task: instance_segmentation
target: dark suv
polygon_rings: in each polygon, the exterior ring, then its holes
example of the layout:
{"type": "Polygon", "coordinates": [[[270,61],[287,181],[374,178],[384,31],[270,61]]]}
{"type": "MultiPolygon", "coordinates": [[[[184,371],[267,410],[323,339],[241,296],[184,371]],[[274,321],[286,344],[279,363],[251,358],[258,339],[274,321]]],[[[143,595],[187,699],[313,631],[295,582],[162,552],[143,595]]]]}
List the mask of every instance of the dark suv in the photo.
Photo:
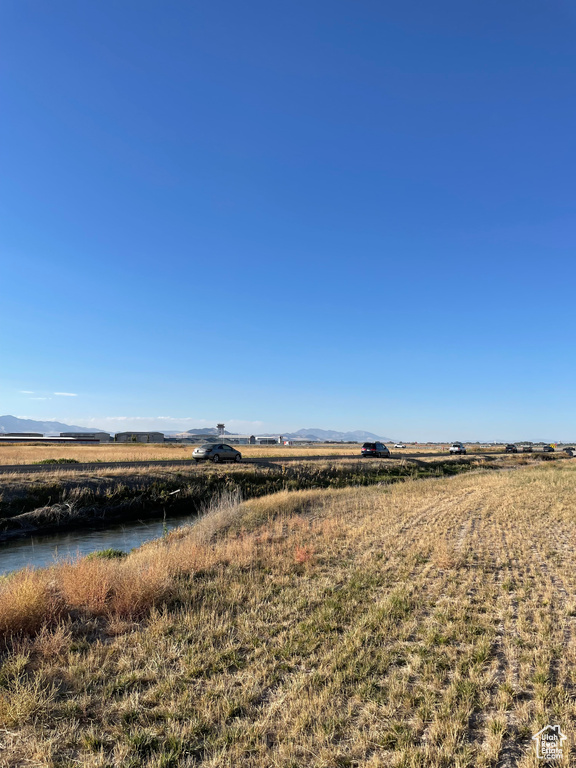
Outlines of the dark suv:
{"type": "Polygon", "coordinates": [[[507,444],[505,448],[505,452],[508,453],[517,453],[518,449],[516,445],[514,444],[507,444]]]}
{"type": "Polygon", "coordinates": [[[380,442],[367,442],[363,444],[361,451],[362,457],[375,457],[379,458],[386,457],[390,457],[390,452],[387,446],[380,442]]]}
{"type": "Polygon", "coordinates": [[[542,451],[545,452],[554,452],[555,448],[551,445],[545,445],[542,447],[542,451]]]}

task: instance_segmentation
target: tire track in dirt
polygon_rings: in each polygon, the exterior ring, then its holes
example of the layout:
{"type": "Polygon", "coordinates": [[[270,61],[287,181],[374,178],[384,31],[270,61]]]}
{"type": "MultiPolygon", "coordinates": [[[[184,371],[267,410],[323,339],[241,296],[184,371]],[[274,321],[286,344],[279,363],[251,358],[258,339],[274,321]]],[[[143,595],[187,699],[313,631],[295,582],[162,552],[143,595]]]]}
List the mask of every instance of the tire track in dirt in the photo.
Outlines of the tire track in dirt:
{"type": "MultiPolygon", "coordinates": [[[[456,496],[453,495],[439,503],[430,504],[415,511],[414,515],[406,516],[388,531],[384,540],[380,542],[380,547],[388,541],[394,541],[405,535],[400,548],[396,548],[394,556],[399,564],[404,553],[412,551],[422,539],[422,526],[436,528],[442,525],[442,521],[448,518],[454,511],[463,512],[457,507],[472,493],[468,490],[456,496]]],[[[434,586],[434,594],[427,594],[413,617],[421,628],[436,605],[436,599],[443,594],[445,584],[449,574],[442,580],[427,578],[437,566],[432,558],[427,561],[415,562],[400,583],[410,584],[417,579],[421,584],[434,586]]],[[[291,676],[287,675],[276,689],[263,697],[263,704],[270,706],[276,696],[282,696],[282,701],[289,696],[293,696],[295,692],[285,689],[291,676]]],[[[372,607],[377,606],[380,600],[385,601],[390,594],[390,584],[375,590],[371,597],[372,607]]],[[[398,648],[402,647],[413,648],[415,639],[410,638],[406,640],[394,640],[394,646],[398,648]]],[[[356,627],[350,631],[350,636],[358,633],[362,635],[362,615],[358,614],[356,627]]],[[[269,713],[264,720],[270,719],[269,713]]],[[[424,735],[423,740],[424,745],[426,740],[424,735]]]]}
{"type": "MultiPolygon", "coordinates": [[[[550,560],[538,545],[533,541],[530,547],[531,554],[541,573],[553,589],[554,597],[552,604],[555,616],[554,617],[561,638],[564,654],[574,644],[574,625],[576,621],[576,617],[571,614],[570,603],[573,598],[574,590],[558,571],[554,572],[550,565],[550,560]]],[[[565,688],[571,697],[576,697],[576,684],[571,678],[569,670],[565,670],[565,674],[561,677],[562,667],[562,654],[555,654],[550,661],[549,667],[550,685],[554,686],[559,685],[565,688]]],[[[573,533],[567,535],[567,531],[558,525],[556,532],[556,542],[560,541],[562,551],[565,556],[562,561],[574,562],[575,555],[573,546],[570,542],[573,533]]]]}
{"type": "MultiPolygon", "coordinates": [[[[437,501],[417,510],[415,514],[404,517],[391,527],[386,537],[387,541],[394,542],[398,551],[409,551],[414,548],[414,544],[421,541],[423,537],[422,523],[431,528],[437,527],[437,524],[475,491],[467,489],[458,495],[453,495],[439,502],[437,501]],[[396,546],[401,541],[401,549],[396,546]]],[[[444,526],[444,531],[450,530],[450,526],[444,526]]],[[[433,538],[428,535],[428,539],[433,538]]],[[[378,546],[384,543],[380,542],[378,546]]]]}
{"type": "MultiPolygon", "coordinates": [[[[441,583],[436,585],[439,599],[445,595],[445,588],[453,573],[454,568],[458,569],[462,566],[468,541],[471,545],[477,534],[480,507],[475,497],[479,494],[475,488],[466,490],[445,500],[441,505],[435,504],[426,509],[420,519],[433,510],[432,520],[437,528],[441,526],[442,530],[437,532],[436,539],[444,538],[448,544],[448,556],[453,555],[453,562],[440,568],[432,560],[428,572],[437,567],[444,576],[441,583]],[[450,514],[456,511],[464,520],[458,523],[450,519],[450,514]],[[443,520],[446,524],[442,525],[443,520]]],[[[473,599],[477,591],[477,583],[479,576],[478,568],[466,568],[465,575],[467,589],[466,593],[469,598],[473,599]]],[[[427,755],[426,759],[431,758],[431,752],[434,748],[431,742],[431,732],[436,725],[436,720],[431,720],[420,737],[420,745],[427,755]]],[[[439,602],[427,600],[428,607],[423,618],[428,618],[439,602]]],[[[446,692],[453,682],[453,675],[449,675],[440,692],[446,692]]]]}
{"type": "Polygon", "coordinates": [[[502,522],[489,516],[484,517],[485,524],[477,531],[477,540],[490,552],[493,575],[493,585],[497,603],[496,614],[498,618],[498,623],[491,647],[491,655],[494,665],[491,682],[489,686],[490,703],[482,713],[475,713],[470,724],[469,741],[478,745],[478,751],[489,755],[494,749],[492,745],[496,736],[492,724],[505,720],[505,726],[501,730],[501,741],[497,748],[496,768],[511,768],[516,765],[522,753],[522,749],[518,743],[517,726],[512,709],[502,709],[500,702],[503,687],[508,682],[515,694],[519,693],[519,664],[514,644],[506,641],[518,639],[518,599],[513,585],[515,584],[513,565],[517,565],[517,560],[510,546],[506,530],[502,522]]]}
{"type": "MultiPolygon", "coordinates": [[[[557,598],[550,603],[558,629],[558,635],[565,650],[574,643],[574,617],[567,616],[570,597],[573,591],[560,572],[552,568],[552,564],[540,543],[548,540],[546,527],[533,533],[529,542],[523,541],[521,551],[510,545],[509,536],[513,531],[514,521],[505,526],[502,521],[494,521],[497,537],[493,551],[498,552],[500,563],[495,561],[495,583],[499,591],[497,611],[500,619],[493,649],[497,664],[492,692],[493,704],[483,719],[487,722],[500,713],[506,716],[506,734],[502,742],[497,763],[498,768],[509,768],[516,765],[524,751],[530,752],[532,744],[519,734],[519,719],[515,712],[516,702],[525,699],[532,687],[529,682],[527,690],[523,690],[517,649],[521,643],[521,635],[519,631],[519,598],[517,590],[518,585],[525,587],[532,582],[531,601],[545,605],[551,588],[557,598]],[[503,712],[497,706],[498,692],[507,681],[511,685],[513,698],[512,706],[503,712]]],[[[549,647],[552,653],[549,665],[549,687],[553,688],[560,684],[575,698],[576,686],[571,682],[569,668],[564,668],[564,674],[561,680],[562,658],[553,654],[554,644],[551,640],[549,647]]],[[[574,549],[570,542],[574,531],[555,531],[557,543],[560,538],[564,562],[574,562],[574,549]]]]}
{"type": "MultiPolygon", "coordinates": [[[[434,546],[429,551],[427,545],[436,541],[443,537],[459,541],[455,548],[463,549],[466,533],[472,527],[467,518],[471,506],[470,499],[478,494],[476,490],[467,488],[446,495],[431,503],[427,502],[422,507],[422,500],[417,497],[413,500],[415,509],[409,514],[404,513],[401,518],[394,519],[395,510],[390,511],[392,524],[383,538],[374,546],[369,547],[366,552],[367,557],[376,550],[392,548],[399,561],[406,553],[417,552],[421,549],[426,560],[417,560],[404,572],[399,583],[408,585],[417,582],[425,588],[419,595],[419,606],[414,618],[417,623],[418,631],[422,630],[441,597],[445,594],[447,584],[452,575],[452,567],[444,569],[439,567],[434,556],[434,546]],[[458,518],[458,524],[453,523],[455,514],[458,518]],[[462,523],[462,516],[466,518],[462,523]]],[[[396,641],[396,646],[413,649],[418,641],[416,635],[403,640],[396,641]]],[[[429,723],[419,739],[421,748],[429,749],[427,733],[433,723],[429,723]]],[[[417,685],[417,681],[406,681],[408,688],[417,685]]],[[[443,691],[452,683],[449,678],[443,687],[443,691]]],[[[389,592],[388,587],[384,591],[386,597],[389,592]]],[[[476,520],[472,525],[475,531],[476,520]]]]}

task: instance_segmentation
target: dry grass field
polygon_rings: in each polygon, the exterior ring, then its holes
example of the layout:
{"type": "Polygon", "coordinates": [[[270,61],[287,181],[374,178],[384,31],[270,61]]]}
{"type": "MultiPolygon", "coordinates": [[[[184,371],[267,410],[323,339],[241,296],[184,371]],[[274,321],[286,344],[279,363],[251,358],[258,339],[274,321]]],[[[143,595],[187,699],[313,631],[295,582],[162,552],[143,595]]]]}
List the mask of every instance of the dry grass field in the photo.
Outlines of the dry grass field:
{"type": "Polygon", "coordinates": [[[576,615],[574,562],[576,541],[576,463],[563,461],[499,472],[485,472],[378,487],[284,493],[240,503],[226,499],[192,528],[180,530],[123,558],[89,558],[43,571],[19,573],[0,582],[0,631],[6,646],[0,665],[0,765],[84,766],[331,767],[461,768],[538,765],[530,737],[546,724],[559,724],[569,739],[559,767],[573,764],[576,729],[576,615]]]}
{"type": "MultiPolygon", "coordinates": [[[[8,471],[0,475],[0,502],[11,495],[12,491],[44,485],[59,485],[63,487],[93,484],[114,481],[118,483],[143,484],[149,479],[160,482],[172,479],[176,476],[184,482],[192,481],[200,474],[205,473],[234,476],[240,473],[254,473],[254,465],[243,463],[223,463],[216,465],[210,462],[180,464],[176,462],[174,465],[161,466],[105,467],[71,468],[47,465],[42,472],[24,473],[8,471]]],[[[338,462],[329,460],[323,461],[306,461],[290,463],[290,467],[314,467],[320,471],[336,466],[349,467],[359,466],[368,469],[380,466],[382,469],[409,465],[410,461],[405,462],[393,460],[362,459],[356,455],[338,462]]],[[[434,464],[438,461],[460,463],[462,457],[432,454],[419,460],[419,464],[434,464]]],[[[505,456],[498,464],[513,466],[527,461],[521,457],[505,456]]],[[[478,465],[482,465],[482,460],[477,458],[478,465]]]]}
{"type": "Polygon", "coordinates": [[[151,463],[122,465],[79,464],[68,467],[48,465],[32,467],[33,471],[5,471],[0,474],[0,541],[52,531],[61,533],[65,530],[87,528],[151,517],[181,515],[195,516],[208,504],[223,493],[239,493],[246,500],[282,491],[325,489],[388,484],[418,477],[448,476],[484,467],[500,467],[515,464],[515,459],[502,456],[496,459],[477,457],[466,458],[431,455],[424,460],[365,460],[360,457],[303,459],[284,463],[274,459],[255,464],[249,463],[218,465],[190,462],[151,463]]]}
{"type": "MultiPolygon", "coordinates": [[[[0,465],[30,464],[49,459],[58,459],[67,458],[86,463],[122,461],[175,460],[190,460],[195,446],[174,443],[154,444],[118,444],[112,443],[97,445],[68,445],[48,444],[0,445],[0,465]]],[[[346,455],[355,456],[360,455],[361,445],[341,444],[319,444],[310,446],[252,445],[236,446],[245,457],[318,456],[346,455]]],[[[417,453],[447,454],[448,443],[444,448],[440,446],[409,446],[405,449],[391,449],[394,455],[409,455],[417,453]]]]}

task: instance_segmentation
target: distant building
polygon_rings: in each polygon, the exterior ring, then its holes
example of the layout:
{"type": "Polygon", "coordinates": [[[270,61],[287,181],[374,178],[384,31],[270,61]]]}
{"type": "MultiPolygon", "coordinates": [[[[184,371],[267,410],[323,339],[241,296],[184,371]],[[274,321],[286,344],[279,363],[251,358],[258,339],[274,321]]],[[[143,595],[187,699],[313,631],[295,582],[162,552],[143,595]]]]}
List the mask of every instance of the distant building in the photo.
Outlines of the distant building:
{"type": "MultiPolygon", "coordinates": [[[[0,444],[44,444],[48,443],[71,444],[78,443],[81,442],[72,438],[64,437],[51,436],[46,437],[42,436],[38,437],[32,437],[17,435],[12,435],[0,434],[0,444]]],[[[89,443],[94,443],[97,441],[90,440],[89,443]]]]}
{"type": "Polygon", "coordinates": [[[2,436],[9,437],[43,437],[43,433],[25,432],[18,432],[16,433],[7,433],[2,436]]]}
{"type": "Polygon", "coordinates": [[[121,443],[163,443],[165,439],[164,434],[159,432],[121,432],[116,434],[114,440],[121,443]]]}
{"type": "Polygon", "coordinates": [[[283,444],[285,438],[281,435],[276,436],[272,436],[268,435],[269,436],[255,436],[255,444],[283,444]]]}
{"type": "Polygon", "coordinates": [[[66,437],[73,438],[77,440],[95,442],[103,443],[107,443],[112,441],[111,435],[107,433],[103,432],[89,433],[68,433],[60,433],[60,437],[66,437]]]}
{"type": "Polygon", "coordinates": [[[223,441],[227,444],[245,444],[243,445],[252,444],[256,444],[256,437],[253,435],[226,435],[223,441]]]}

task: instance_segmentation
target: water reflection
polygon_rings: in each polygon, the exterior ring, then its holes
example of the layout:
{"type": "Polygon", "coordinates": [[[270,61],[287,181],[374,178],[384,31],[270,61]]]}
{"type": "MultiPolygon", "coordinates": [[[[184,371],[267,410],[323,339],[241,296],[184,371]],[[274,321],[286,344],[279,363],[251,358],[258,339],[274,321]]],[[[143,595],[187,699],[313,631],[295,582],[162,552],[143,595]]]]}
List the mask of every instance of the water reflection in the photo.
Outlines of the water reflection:
{"type": "Polygon", "coordinates": [[[188,515],[164,520],[162,517],[148,519],[144,521],[132,521],[119,525],[110,526],[105,529],[91,529],[46,535],[11,541],[0,545],[0,575],[26,566],[41,567],[53,564],[59,560],[83,556],[95,551],[111,548],[129,551],[145,542],[162,536],[165,530],[171,530],[197,519],[188,515]]]}

